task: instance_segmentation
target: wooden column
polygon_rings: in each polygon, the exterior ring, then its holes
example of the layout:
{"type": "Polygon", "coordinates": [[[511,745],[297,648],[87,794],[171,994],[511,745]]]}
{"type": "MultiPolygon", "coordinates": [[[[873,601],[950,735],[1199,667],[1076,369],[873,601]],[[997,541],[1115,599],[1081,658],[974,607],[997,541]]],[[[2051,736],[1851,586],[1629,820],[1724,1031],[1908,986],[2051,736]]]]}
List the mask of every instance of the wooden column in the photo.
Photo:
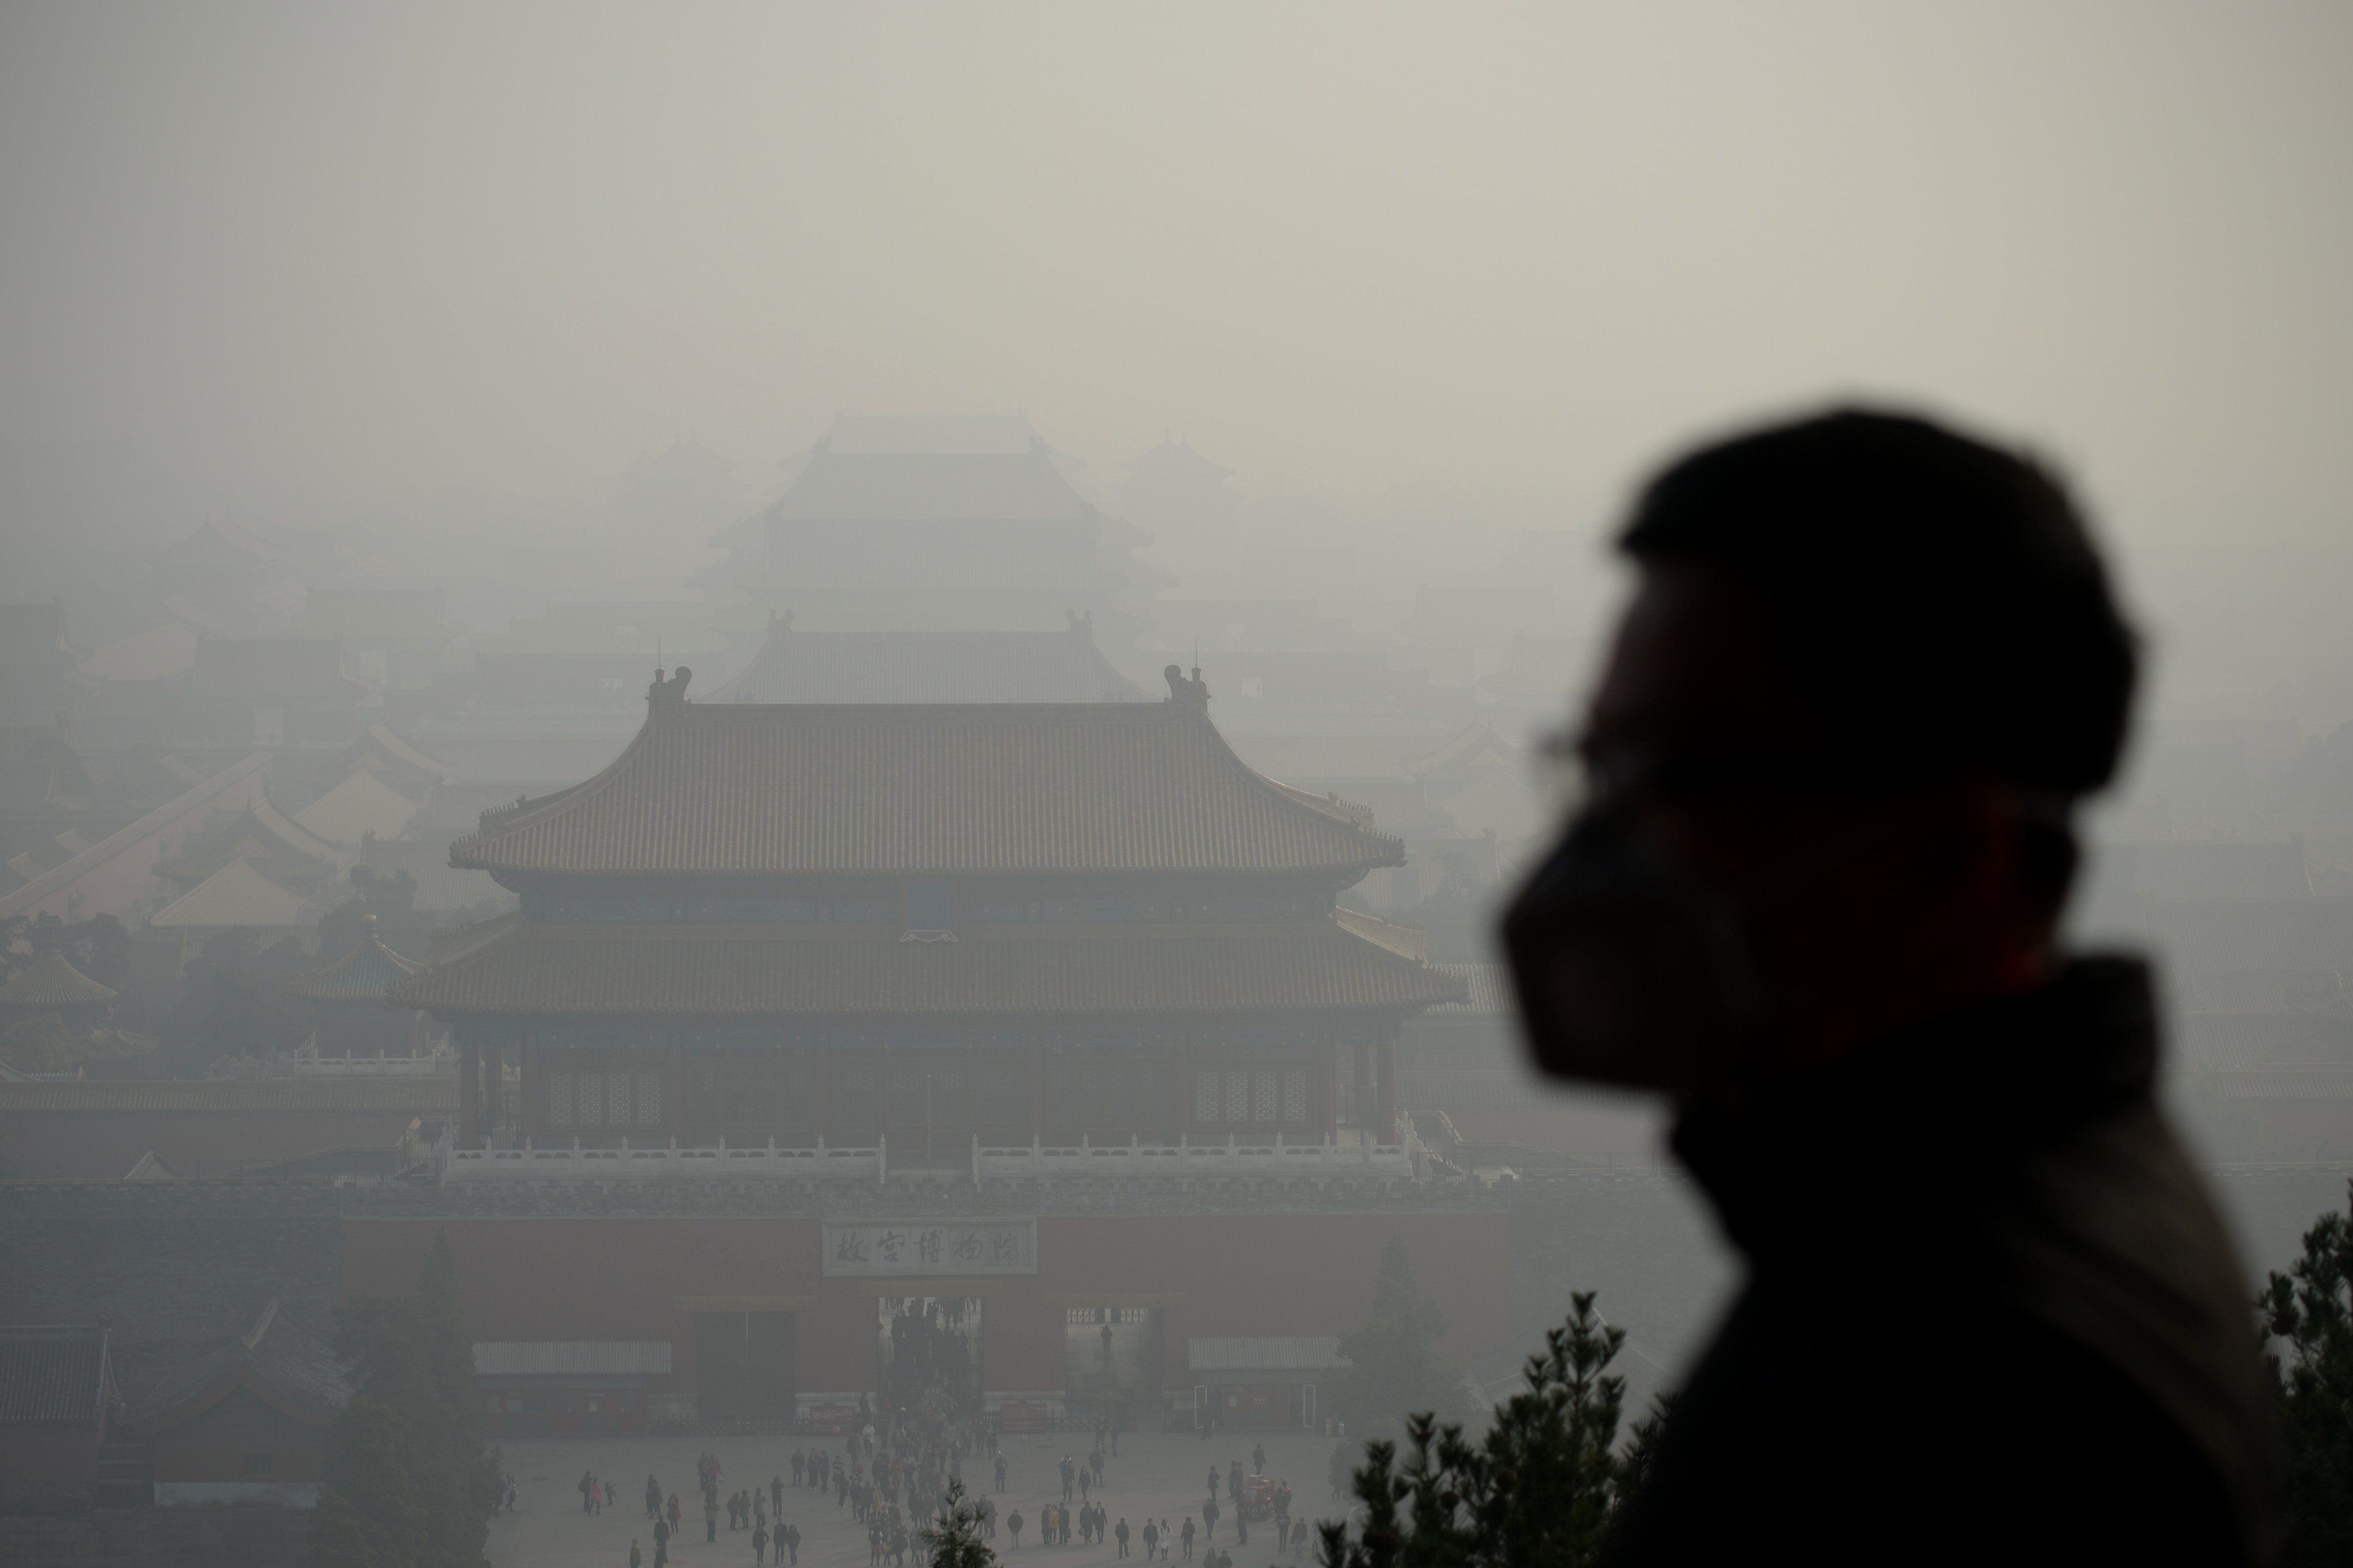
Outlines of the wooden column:
{"type": "Polygon", "coordinates": [[[480,1133],[479,1112],[480,1053],[478,1047],[461,1040],[459,1049],[459,1065],[457,1103],[458,1121],[457,1142],[459,1147],[470,1149],[477,1146],[480,1133]]]}
{"type": "Polygon", "coordinates": [[[1375,1114],[1372,1077],[1372,1045],[1360,1039],[1353,1046],[1353,1074],[1351,1109],[1354,1125],[1362,1130],[1371,1127],[1375,1114]]]}
{"type": "Polygon", "coordinates": [[[1396,1048],[1393,1041],[1383,1041],[1376,1047],[1377,1081],[1377,1099],[1378,1120],[1376,1142],[1388,1142],[1398,1139],[1398,1104],[1396,1089],[1396,1048]]]}

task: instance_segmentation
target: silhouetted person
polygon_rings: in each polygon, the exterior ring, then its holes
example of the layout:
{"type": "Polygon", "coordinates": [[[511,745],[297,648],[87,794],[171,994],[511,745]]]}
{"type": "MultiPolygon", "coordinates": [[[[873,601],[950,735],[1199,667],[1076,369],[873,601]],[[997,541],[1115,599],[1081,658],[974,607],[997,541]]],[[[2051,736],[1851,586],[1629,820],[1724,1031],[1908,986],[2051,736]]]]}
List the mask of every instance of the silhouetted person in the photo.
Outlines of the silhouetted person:
{"type": "Polygon", "coordinates": [[[1588,803],[1506,914],[1504,931],[1534,1055],[1555,1076],[1662,1089],[1675,1101],[1674,1146],[1749,1264],[1746,1288],[1675,1404],[1623,1549],[1626,1562],[2262,1562],[2274,1537],[2271,1415],[2243,1280],[2211,1202],[2151,1098],[2157,1054],[2150,973],[2133,958],[2063,956],[2053,936],[2076,860],[2071,808],[2115,773],[2136,678],[2137,650],[2083,523],[2056,481],[2021,459],[1911,418],[1845,413],[1765,431],[1691,455],[1651,483],[1619,542],[1641,573],[1580,737],[1588,803]]]}

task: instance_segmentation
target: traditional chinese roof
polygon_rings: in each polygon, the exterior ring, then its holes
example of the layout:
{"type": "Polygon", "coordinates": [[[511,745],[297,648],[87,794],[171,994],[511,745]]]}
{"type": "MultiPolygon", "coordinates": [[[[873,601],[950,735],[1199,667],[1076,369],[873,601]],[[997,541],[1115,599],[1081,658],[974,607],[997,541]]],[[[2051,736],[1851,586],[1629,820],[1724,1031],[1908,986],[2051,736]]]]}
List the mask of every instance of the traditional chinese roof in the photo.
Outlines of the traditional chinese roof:
{"type": "Polygon", "coordinates": [[[1041,441],[1018,453],[988,452],[857,453],[818,447],[796,482],[767,513],[772,521],[955,522],[1084,521],[1097,515],[1060,472],[1041,441]]]}
{"type": "Polygon", "coordinates": [[[1434,965],[1440,972],[1462,983],[1468,990],[1464,998],[1432,1010],[1448,1015],[1510,1016],[1514,1009],[1509,975],[1504,965],[1493,963],[1434,965]]]}
{"type": "Polygon", "coordinates": [[[311,627],[349,639],[367,641],[446,641],[457,634],[446,618],[442,589],[437,586],[410,588],[310,588],[306,593],[305,620],[311,627]]]}
{"type": "Polygon", "coordinates": [[[452,845],[451,865],[497,872],[699,875],[1071,873],[1111,871],[1349,873],[1403,862],[1400,842],[1372,828],[1362,813],[1288,789],[1250,770],[1223,742],[1197,699],[1098,704],[765,705],[685,702],[681,687],[657,687],[649,721],[621,757],[593,779],[540,801],[485,817],[480,831],[452,845]]]}
{"type": "Polygon", "coordinates": [[[96,1325],[32,1325],[0,1327],[0,1432],[74,1431],[98,1429],[112,1388],[107,1331],[96,1325]]]}
{"type": "Polygon", "coordinates": [[[200,638],[199,630],[183,621],[172,618],[153,628],[100,646],[76,666],[83,676],[102,680],[156,680],[178,674],[192,668],[200,638]]]}
{"type": "Polygon", "coordinates": [[[246,1388],[284,1413],[306,1424],[323,1426],[349,1402],[353,1388],[330,1346],[290,1321],[272,1297],[248,1329],[211,1347],[166,1372],[142,1397],[129,1419],[143,1436],[152,1436],[195,1417],[236,1389],[246,1388]]]}
{"type": "Polygon", "coordinates": [[[455,1077],[402,1075],[379,1078],[311,1078],[172,1079],[85,1079],[48,1082],[0,1083],[0,1113],[308,1113],[444,1115],[453,1111],[457,1102],[455,1077]]]}
{"type": "Polygon", "coordinates": [[[411,795],[421,795],[438,784],[451,782],[457,775],[446,762],[428,754],[397,732],[388,723],[378,721],[343,754],[346,765],[377,773],[395,788],[411,795]]]}
{"type": "Polygon", "coordinates": [[[353,772],[293,816],[295,822],[321,838],[346,846],[357,845],[369,834],[386,838],[401,833],[421,807],[421,802],[401,793],[374,773],[364,769],[353,772]]]}
{"type": "Polygon", "coordinates": [[[190,834],[174,851],[157,863],[158,875],[188,883],[208,877],[235,859],[248,859],[280,881],[312,883],[334,872],[341,858],[336,846],[290,818],[265,797],[249,804],[245,812],[218,827],[190,834]]]}
{"type": "Polygon", "coordinates": [[[235,858],[152,918],[147,924],[154,928],[209,930],[237,928],[287,930],[314,925],[322,910],[306,896],[275,881],[248,860],[235,858]]]}
{"type": "Polygon", "coordinates": [[[0,604],[0,667],[62,666],[71,664],[79,656],[68,642],[63,603],[59,601],[42,604],[0,604]]]}
{"type": "Polygon", "coordinates": [[[365,686],[343,672],[343,641],[336,637],[207,637],[198,644],[189,679],[189,692],[195,697],[273,701],[298,700],[355,699],[365,694],[365,686]]]}
{"type": "Polygon", "coordinates": [[[1093,638],[1091,622],[1076,618],[1067,629],[1033,632],[794,632],[786,620],[773,623],[766,641],[752,663],[715,700],[790,704],[882,704],[1146,701],[1154,699],[1111,666],[1093,638]]]}
{"type": "Polygon", "coordinates": [[[393,986],[391,1000],[447,1014],[617,1014],[717,1016],[828,1015],[1033,1015],[1418,1009],[1463,996],[1461,982],[1345,932],[1333,921],[975,925],[958,931],[954,941],[910,942],[888,928],[779,924],[646,925],[545,924],[520,919],[501,938],[393,986]]]}
{"type": "Polygon", "coordinates": [[[255,568],[269,563],[279,553],[237,522],[227,519],[209,520],[178,541],[153,551],[150,558],[164,567],[176,569],[216,570],[224,568],[255,568]]]}
{"type": "Polygon", "coordinates": [[[90,1005],[112,1000],[117,992],[86,976],[73,967],[62,952],[49,949],[37,954],[29,964],[11,975],[0,988],[0,1005],[34,1009],[90,1005]]]}
{"type": "Polygon", "coordinates": [[[378,938],[374,915],[364,916],[363,936],[353,948],[331,963],[316,967],[287,982],[289,992],[316,1000],[357,1002],[382,1001],[391,984],[424,971],[424,963],[400,956],[378,938]]]}

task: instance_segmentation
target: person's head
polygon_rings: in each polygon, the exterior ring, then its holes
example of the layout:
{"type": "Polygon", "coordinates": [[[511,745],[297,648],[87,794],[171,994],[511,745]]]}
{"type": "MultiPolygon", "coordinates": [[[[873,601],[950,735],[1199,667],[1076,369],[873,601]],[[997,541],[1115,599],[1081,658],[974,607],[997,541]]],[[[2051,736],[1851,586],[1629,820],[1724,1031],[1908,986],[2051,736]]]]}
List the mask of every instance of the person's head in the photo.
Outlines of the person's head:
{"type": "MultiPolygon", "coordinates": [[[[1630,867],[1684,886],[1714,970],[1735,971],[1729,1068],[1753,1081],[1836,1060],[1867,1040],[1974,997],[2028,985],[2043,971],[2076,862],[2071,807],[2111,781],[2122,749],[2137,672],[2136,645],[2083,521],[2059,480],[2033,461],[1915,417],[1844,410],[1737,437],[1680,458],[1650,482],[1618,542],[1641,573],[1577,744],[1592,791],[1583,829],[1532,882],[1506,928],[1526,1001],[1543,921],[1525,919],[1547,891],[1565,909],[1630,867]]],[[[1562,943],[1609,934],[1599,915],[1559,926],[1562,943]]]]}

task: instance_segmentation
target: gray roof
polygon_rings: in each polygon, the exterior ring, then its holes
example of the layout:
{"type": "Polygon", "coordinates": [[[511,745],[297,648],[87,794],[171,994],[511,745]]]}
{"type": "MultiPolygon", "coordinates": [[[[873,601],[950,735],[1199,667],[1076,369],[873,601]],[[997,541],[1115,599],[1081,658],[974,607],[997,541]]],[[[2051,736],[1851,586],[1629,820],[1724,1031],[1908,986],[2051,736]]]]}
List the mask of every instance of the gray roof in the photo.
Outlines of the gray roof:
{"type": "Polygon", "coordinates": [[[1468,984],[1469,994],[1467,1001],[1441,1004],[1430,1009],[1431,1013],[1452,1016],[1472,1015],[1509,1016],[1514,1008],[1508,973],[1504,965],[1493,963],[1434,964],[1430,967],[1468,984]]]}
{"type": "Polygon", "coordinates": [[[46,949],[0,986],[0,1004],[28,1008],[90,1005],[114,999],[117,992],[87,977],[75,969],[62,952],[46,949]]]}
{"type": "Polygon", "coordinates": [[[1335,1336],[1189,1338],[1187,1342],[1188,1368],[1195,1373],[1229,1371],[1266,1372],[1342,1371],[1353,1365],[1339,1353],[1340,1339],[1335,1336]]]}
{"type": "Polygon", "coordinates": [[[1041,444],[1021,453],[845,453],[818,448],[796,482],[767,513],[772,521],[952,522],[1085,521],[1096,514],[1062,476],[1041,444]]]}
{"type": "Polygon", "coordinates": [[[132,1419],[141,1425],[161,1421],[183,1411],[194,1412],[212,1403],[209,1397],[243,1368],[284,1398],[324,1419],[343,1408],[352,1396],[352,1387],[331,1347],[289,1321],[273,1297],[249,1329],[210,1348],[167,1372],[141,1401],[132,1419]]]}
{"type": "Polygon", "coordinates": [[[111,1383],[106,1330],[95,1325],[34,1325],[0,1328],[0,1432],[92,1429],[99,1426],[111,1383]]]}
{"type": "Polygon", "coordinates": [[[288,990],[296,994],[322,1001],[382,1001],[390,985],[424,971],[426,964],[401,956],[382,942],[376,934],[375,915],[364,916],[364,932],[356,945],[334,962],[311,970],[285,983],[288,990]]]}
{"type": "Polygon", "coordinates": [[[670,1342],[477,1342],[472,1350],[477,1375],[669,1374],[672,1369],[670,1342]]]}

